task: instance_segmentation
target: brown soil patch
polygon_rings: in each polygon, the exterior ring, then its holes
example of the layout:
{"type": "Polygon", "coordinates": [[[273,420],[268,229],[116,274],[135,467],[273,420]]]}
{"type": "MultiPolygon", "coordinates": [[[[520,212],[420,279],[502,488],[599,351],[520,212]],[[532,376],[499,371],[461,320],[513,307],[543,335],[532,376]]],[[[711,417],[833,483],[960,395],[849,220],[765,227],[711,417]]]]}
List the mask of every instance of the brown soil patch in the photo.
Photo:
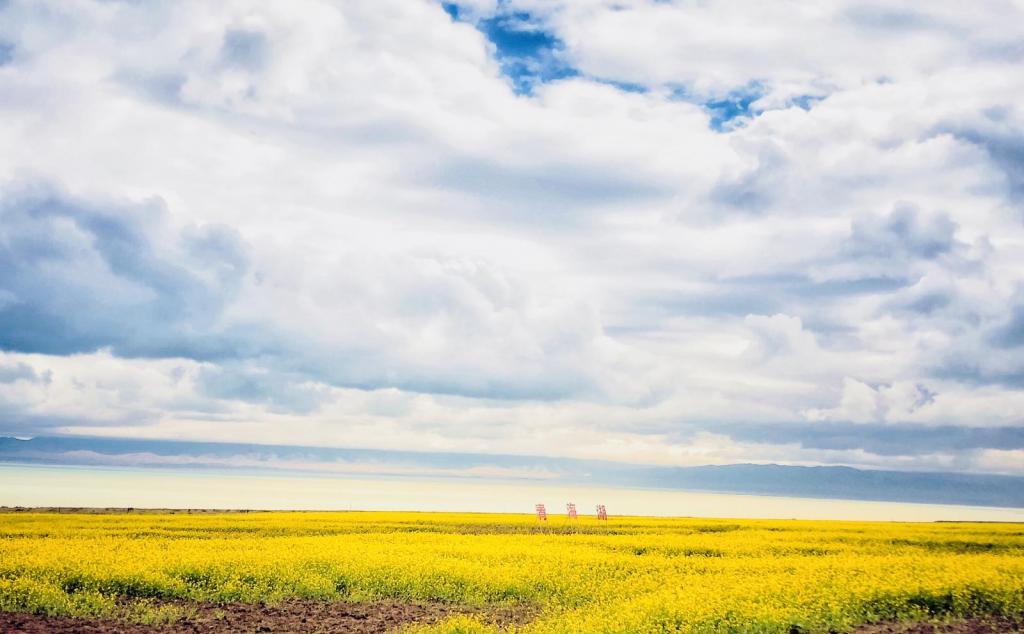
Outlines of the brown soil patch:
{"type": "Polygon", "coordinates": [[[183,634],[330,633],[374,634],[396,632],[403,626],[415,624],[429,625],[454,615],[463,614],[478,616],[487,622],[504,627],[529,621],[535,613],[529,608],[508,607],[492,608],[474,608],[436,603],[411,603],[389,602],[358,603],[303,601],[289,601],[275,605],[247,604],[174,604],[190,610],[191,615],[170,624],[149,625],[111,619],[61,617],[16,613],[0,613],[0,631],[4,634],[48,634],[52,633],[99,634],[183,634]]]}
{"type": "Polygon", "coordinates": [[[1001,617],[982,617],[963,619],[957,619],[944,622],[905,622],[879,623],[862,626],[854,630],[854,634],[1024,634],[1024,614],[1014,617],[1007,616],[1001,617]]]}

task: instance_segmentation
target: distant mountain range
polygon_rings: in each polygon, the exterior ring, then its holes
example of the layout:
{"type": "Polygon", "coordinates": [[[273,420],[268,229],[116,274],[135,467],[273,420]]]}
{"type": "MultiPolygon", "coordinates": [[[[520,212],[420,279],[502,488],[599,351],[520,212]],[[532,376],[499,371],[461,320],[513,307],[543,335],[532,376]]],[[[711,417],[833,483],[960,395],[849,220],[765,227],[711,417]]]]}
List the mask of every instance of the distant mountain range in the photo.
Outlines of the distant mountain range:
{"type": "Polygon", "coordinates": [[[562,484],[629,487],[820,498],[929,503],[1024,508],[1024,477],[955,473],[879,471],[835,466],[793,466],[770,464],[739,464],[715,466],[675,467],[629,464],[607,461],[527,456],[420,452],[225,443],[74,437],[39,437],[25,440],[0,436],[0,463],[179,469],[223,469],[253,472],[282,471],[341,476],[474,478],[543,481],[562,484]]]}

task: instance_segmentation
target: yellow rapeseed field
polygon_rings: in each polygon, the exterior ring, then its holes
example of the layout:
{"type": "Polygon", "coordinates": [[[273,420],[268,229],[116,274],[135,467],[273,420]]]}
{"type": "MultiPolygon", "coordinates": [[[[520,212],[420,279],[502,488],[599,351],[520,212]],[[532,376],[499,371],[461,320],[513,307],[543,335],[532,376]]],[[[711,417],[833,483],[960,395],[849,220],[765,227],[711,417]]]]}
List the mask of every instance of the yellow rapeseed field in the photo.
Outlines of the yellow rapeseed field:
{"type": "MultiPolygon", "coordinates": [[[[76,514],[0,513],[0,610],[105,616],[135,601],[138,619],[160,618],[160,599],[271,602],[292,598],[357,601],[378,599],[531,606],[538,616],[519,628],[524,632],[842,632],[867,621],[1024,612],[1024,526],[1007,524],[895,523],[618,518],[600,524],[593,518],[553,518],[544,525],[531,516],[403,513],[265,513],[205,515],[166,514],[76,514]]],[[[464,615],[432,627],[434,632],[485,632],[491,627],[464,615]]]]}

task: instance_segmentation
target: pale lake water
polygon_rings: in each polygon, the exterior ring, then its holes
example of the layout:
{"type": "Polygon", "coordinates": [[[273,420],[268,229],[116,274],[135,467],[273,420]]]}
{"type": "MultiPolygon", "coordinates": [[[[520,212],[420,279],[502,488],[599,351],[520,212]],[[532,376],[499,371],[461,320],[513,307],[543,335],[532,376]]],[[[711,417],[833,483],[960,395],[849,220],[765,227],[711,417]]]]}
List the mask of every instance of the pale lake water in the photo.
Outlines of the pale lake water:
{"type": "Polygon", "coordinates": [[[389,510],[530,513],[536,503],[546,503],[550,515],[564,513],[565,502],[575,502],[581,513],[592,514],[595,504],[605,503],[610,515],[680,516],[737,518],[885,520],[892,521],[991,521],[1024,522],[1024,509],[825,499],[794,498],[686,491],[579,486],[545,482],[471,479],[425,479],[346,477],[280,473],[246,473],[211,470],[167,470],[132,468],[49,466],[0,464],[0,506],[23,506],[255,509],[264,510],[389,510]]]}

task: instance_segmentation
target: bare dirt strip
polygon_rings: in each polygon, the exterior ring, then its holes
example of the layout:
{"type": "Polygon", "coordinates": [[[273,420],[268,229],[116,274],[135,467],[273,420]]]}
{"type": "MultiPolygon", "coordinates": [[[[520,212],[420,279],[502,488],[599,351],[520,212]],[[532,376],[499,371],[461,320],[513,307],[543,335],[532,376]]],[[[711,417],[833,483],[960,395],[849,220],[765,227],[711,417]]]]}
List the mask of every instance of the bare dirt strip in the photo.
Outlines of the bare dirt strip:
{"type": "MultiPolygon", "coordinates": [[[[252,604],[187,604],[195,610],[192,615],[174,623],[149,625],[120,621],[10,613],[0,613],[0,634],[112,634],[116,633],[137,634],[336,633],[370,634],[398,632],[404,626],[413,624],[428,625],[457,614],[475,614],[502,628],[527,623],[536,615],[532,610],[520,608],[494,608],[486,610],[441,604],[384,602],[366,603],[329,603],[310,601],[293,601],[271,606],[252,604]]],[[[869,624],[855,629],[853,634],[1024,634],[1024,616],[958,619],[942,622],[900,622],[869,624]]]]}
{"type": "Polygon", "coordinates": [[[856,629],[854,634],[1024,634],[1024,614],[1014,617],[984,617],[952,620],[945,622],[910,622],[882,623],[866,625],[856,629]]]}
{"type": "Polygon", "coordinates": [[[482,609],[436,603],[411,603],[389,602],[355,603],[304,601],[289,601],[275,605],[245,604],[179,604],[190,609],[190,615],[173,623],[150,625],[111,619],[97,619],[10,613],[0,613],[0,631],[4,634],[29,634],[58,633],[105,634],[121,633],[132,634],[219,634],[283,632],[290,633],[345,633],[362,634],[394,632],[407,625],[428,625],[457,614],[469,614],[481,617],[487,622],[503,627],[528,622],[534,614],[527,608],[506,607],[482,609]]]}

